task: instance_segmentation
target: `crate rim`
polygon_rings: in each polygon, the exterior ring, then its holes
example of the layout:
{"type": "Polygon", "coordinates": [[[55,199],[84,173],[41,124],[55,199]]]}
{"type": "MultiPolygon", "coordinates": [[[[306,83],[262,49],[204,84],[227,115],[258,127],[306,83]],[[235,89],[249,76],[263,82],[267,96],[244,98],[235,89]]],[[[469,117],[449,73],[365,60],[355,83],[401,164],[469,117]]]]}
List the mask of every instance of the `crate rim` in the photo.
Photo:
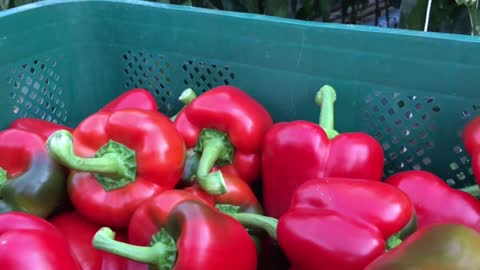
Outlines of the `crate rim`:
{"type": "Polygon", "coordinates": [[[446,40],[473,43],[480,43],[480,37],[460,34],[450,33],[427,32],[416,30],[398,29],[364,25],[343,24],[339,23],[311,21],[305,21],[297,19],[278,17],[269,15],[246,13],[242,12],[218,10],[205,8],[153,2],[134,0],[44,0],[37,2],[31,3],[5,10],[0,12],[0,19],[15,15],[20,13],[55,5],[66,5],[74,3],[112,3],[126,5],[141,6],[154,8],[188,12],[208,14],[211,15],[245,19],[246,20],[260,20],[272,23],[284,24],[298,26],[302,26],[312,28],[322,28],[332,30],[338,30],[350,32],[360,32],[409,37],[410,38],[421,38],[441,40],[446,40]]]}

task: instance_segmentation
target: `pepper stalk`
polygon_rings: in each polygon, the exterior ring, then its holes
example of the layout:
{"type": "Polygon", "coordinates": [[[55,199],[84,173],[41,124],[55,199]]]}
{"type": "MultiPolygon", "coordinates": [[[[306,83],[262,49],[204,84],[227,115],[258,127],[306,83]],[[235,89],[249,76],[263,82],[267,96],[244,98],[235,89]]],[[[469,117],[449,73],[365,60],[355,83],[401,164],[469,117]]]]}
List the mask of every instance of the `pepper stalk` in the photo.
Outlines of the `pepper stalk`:
{"type": "Polygon", "coordinates": [[[124,187],[135,180],[137,165],[135,151],[124,145],[111,140],[99,149],[94,158],[84,158],[79,156],[74,153],[74,147],[72,134],[65,130],[60,130],[53,133],[48,139],[46,143],[47,148],[51,156],[58,162],[68,168],[78,171],[95,173],[97,181],[108,191],[124,187]]]}
{"type": "Polygon", "coordinates": [[[150,246],[137,246],[115,240],[115,232],[107,227],[103,227],[96,232],[93,239],[92,244],[94,248],[108,252],[135,261],[155,266],[159,269],[166,270],[172,269],[175,263],[177,252],[177,248],[174,239],[170,236],[166,230],[162,228],[157,234],[153,236],[150,246]]]}
{"type": "Polygon", "coordinates": [[[315,97],[315,101],[317,105],[321,107],[321,110],[319,118],[319,123],[326,133],[329,139],[333,139],[335,137],[339,134],[334,128],[334,103],[336,100],[336,93],[333,87],[329,86],[330,85],[325,85],[317,92],[315,97]]]}

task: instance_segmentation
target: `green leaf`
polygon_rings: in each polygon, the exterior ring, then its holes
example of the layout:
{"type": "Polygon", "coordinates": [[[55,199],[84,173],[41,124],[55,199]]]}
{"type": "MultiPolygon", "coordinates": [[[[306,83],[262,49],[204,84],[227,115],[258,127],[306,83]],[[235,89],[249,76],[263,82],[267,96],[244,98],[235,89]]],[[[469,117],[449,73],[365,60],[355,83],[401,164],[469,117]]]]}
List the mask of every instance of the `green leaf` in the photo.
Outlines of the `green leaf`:
{"type": "Polygon", "coordinates": [[[289,11],[288,0],[265,0],[265,12],[267,15],[283,17],[289,17],[289,11]]]}

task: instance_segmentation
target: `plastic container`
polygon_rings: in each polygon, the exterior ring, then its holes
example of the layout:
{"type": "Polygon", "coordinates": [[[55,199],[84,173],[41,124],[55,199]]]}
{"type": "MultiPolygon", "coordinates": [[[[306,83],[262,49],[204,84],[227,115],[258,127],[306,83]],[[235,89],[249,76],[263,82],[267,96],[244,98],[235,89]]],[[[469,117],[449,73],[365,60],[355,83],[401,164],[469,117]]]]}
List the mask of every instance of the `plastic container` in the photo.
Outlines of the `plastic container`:
{"type": "Polygon", "coordinates": [[[142,87],[154,92],[162,112],[172,115],[182,106],[176,97],[188,86],[199,92],[218,85],[229,84],[242,88],[265,105],[277,121],[300,119],[317,121],[319,110],[314,101],[315,92],[324,84],[330,84],[337,90],[336,115],[336,129],[340,131],[365,131],[376,137],[384,146],[386,161],[386,175],[398,170],[423,169],[439,174],[451,185],[460,188],[474,183],[469,158],[461,142],[461,131],[466,122],[480,112],[480,93],[476,88],[480,83],[480,39],[474,37],[370,27],[307,22],[255,15],[134,1],[43,1],[0,13],[0,128],[5,128],[14,119],[24,116],[33,116],[73,126],[122,92],[134,87],[142,87]]]}

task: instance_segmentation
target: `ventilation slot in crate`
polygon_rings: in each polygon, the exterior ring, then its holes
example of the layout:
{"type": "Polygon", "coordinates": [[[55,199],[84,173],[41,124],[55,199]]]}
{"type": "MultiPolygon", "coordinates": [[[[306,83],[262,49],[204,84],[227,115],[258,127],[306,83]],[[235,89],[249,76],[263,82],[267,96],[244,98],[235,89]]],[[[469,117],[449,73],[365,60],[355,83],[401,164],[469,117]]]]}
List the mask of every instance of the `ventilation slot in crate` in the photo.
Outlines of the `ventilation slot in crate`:
{"type": "Polygon", "coordinates": [[[172,92],[171,85],[172,79],[171,64],[165,56],[157,53],[150,53],[143,51],[137,51],[127,50],[122,56],[124,63],[124,67],[123,71],[126,79],[124,85],[126,89],[139,88],[145,89],[153,93],[159,106],[159,110],[167,114],[173,114],[174,109],[172,104],[176,101],[177,97],[172,92]]]}
{"type": "Polygon", "coordinates": [[[52,122],[63,123],[67,122],[68,116],[63,98],[63,90],[60,84],[61,78],[55,71],[57,64],[56,60],[46,57],[42,57],[19,65],[12,68],[8,78],[8,82],[11,87],[9,93],[9,98],[13,100],[12,112],[20,117],[34,117],[44,119],[52,122]]]}
{"type": "Polygon", "coordinates": [[[199,61],[189,60],[182,65],[182,69],[185,73],[185,77],[183,83],[186,88],[191,88],[198,93],[207,91],[212,88],[222,85],[229,85],[235,78],[235,73],[231,70],[230,66],[223,65],[212,63],[208,63],[204,61],[199,61]]]}

